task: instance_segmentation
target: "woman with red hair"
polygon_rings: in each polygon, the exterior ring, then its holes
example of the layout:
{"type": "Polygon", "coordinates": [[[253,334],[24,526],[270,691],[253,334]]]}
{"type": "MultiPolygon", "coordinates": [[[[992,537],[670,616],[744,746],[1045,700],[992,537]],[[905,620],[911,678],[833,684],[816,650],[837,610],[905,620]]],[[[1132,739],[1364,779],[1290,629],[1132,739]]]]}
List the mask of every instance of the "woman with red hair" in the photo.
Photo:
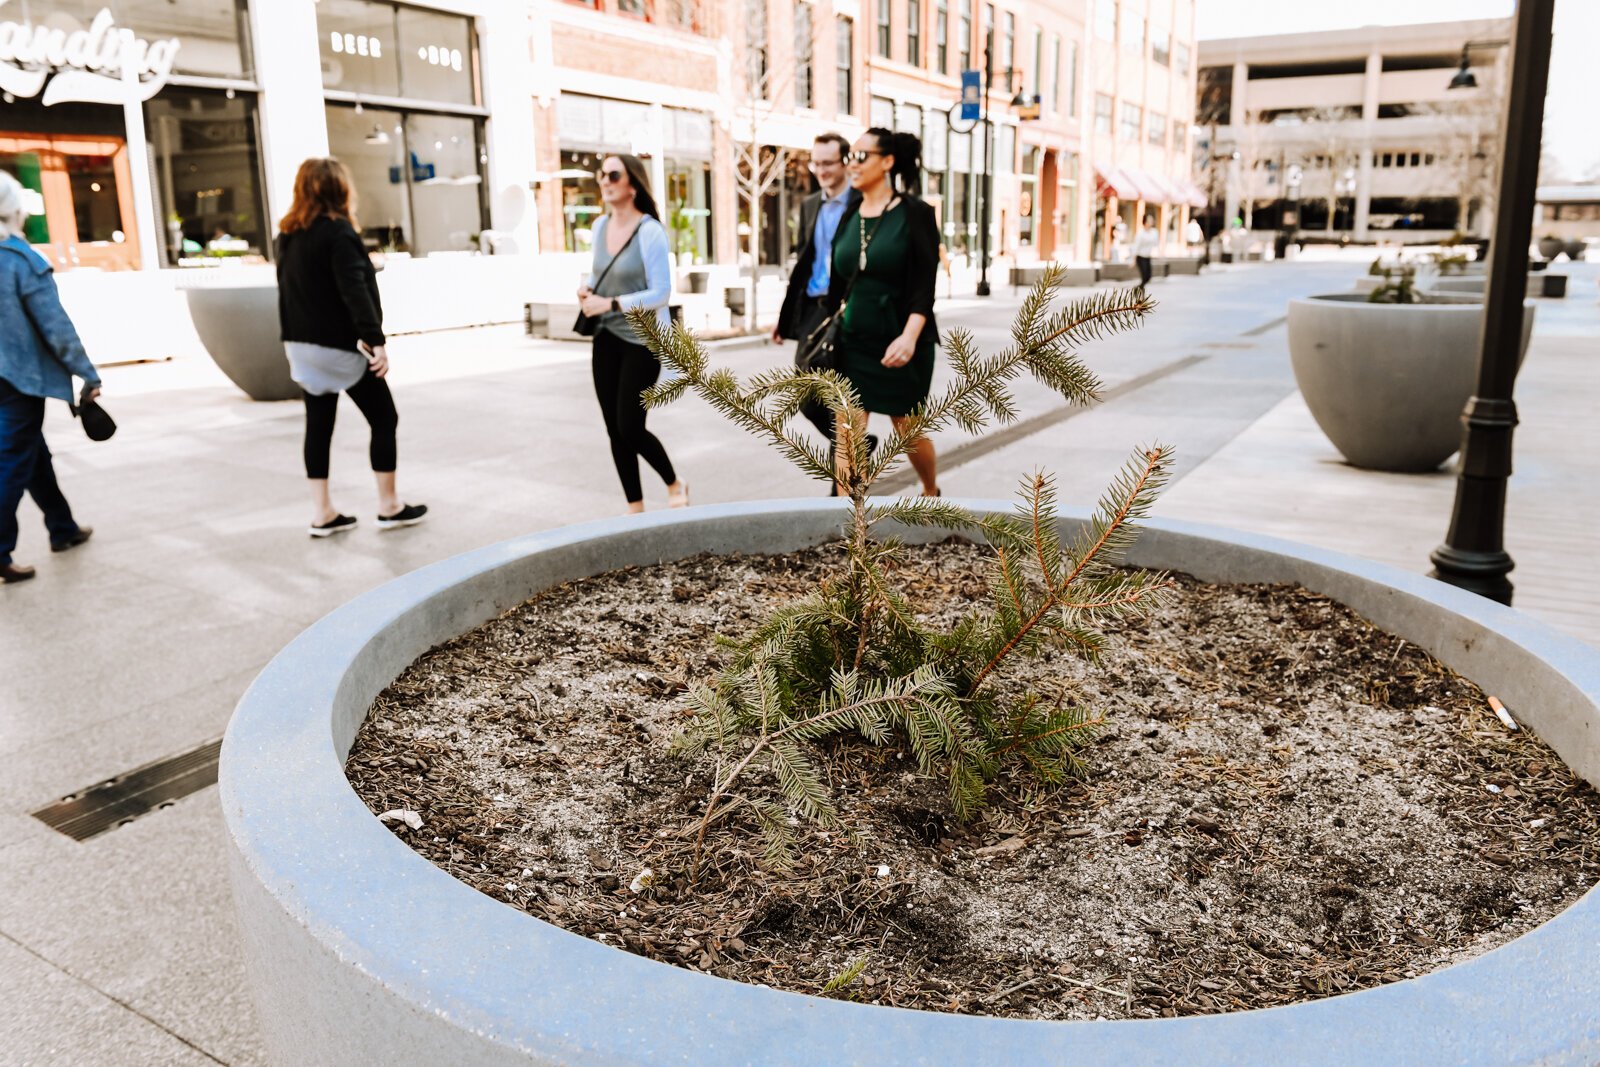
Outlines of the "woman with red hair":
{"type": "Polygon", "coordinates": [[[373,266],[368,258],[355,217],[353,187],[348,169],[335,158],[306,159],[296,174],[293,204],[281,222],[276,247],[281,331],[293,378],[303,388],[306,417],[304,460],[314,503],[309,535],[320,538],[354,529],[358,520],[333,508],[329,487],[329,459],[339,392],[347,393],[368,421],[371,431],[370,458],[378,493],[377,523],[380,530],[415,525],[426,516],[426,505],[404,504],[396,490],[396,408],[385,378],[388,366],[381,305],[373,266]]]}

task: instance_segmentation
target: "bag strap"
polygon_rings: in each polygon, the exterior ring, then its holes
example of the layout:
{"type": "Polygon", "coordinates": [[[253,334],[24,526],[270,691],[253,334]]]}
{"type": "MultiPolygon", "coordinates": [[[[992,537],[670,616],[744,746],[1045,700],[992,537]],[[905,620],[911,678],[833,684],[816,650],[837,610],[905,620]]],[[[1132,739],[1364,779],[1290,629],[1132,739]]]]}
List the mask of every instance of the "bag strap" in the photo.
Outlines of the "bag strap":
{"type": "MultiPolygon", "coordinates": [[[[608,275],[611,268],[626,251],[638,234],[639,230],[645,223],[645,217],[641,217],[622,247],[612,257],[595,281],[593,288],[598,296],[598,289],[604,279],[608,275]]],[[[609,227],[609,218],[606,225],[609,227]]]]}
{"type": "MultiPolygon", "coordinates": [[[[817,331],[824,328],[843,312],[853,288],[861,273],[858,268],[851,276],[842,295],[838,306],[830,316],[821,323],[811,336],[815,335],[817,331]]],[[[880,220],[901,198],[896,194],[880,216],[880,220]]],[[[858,208],[857,216],[860,225],[864,227],[864,218],[860,216],[858,208]]]]}

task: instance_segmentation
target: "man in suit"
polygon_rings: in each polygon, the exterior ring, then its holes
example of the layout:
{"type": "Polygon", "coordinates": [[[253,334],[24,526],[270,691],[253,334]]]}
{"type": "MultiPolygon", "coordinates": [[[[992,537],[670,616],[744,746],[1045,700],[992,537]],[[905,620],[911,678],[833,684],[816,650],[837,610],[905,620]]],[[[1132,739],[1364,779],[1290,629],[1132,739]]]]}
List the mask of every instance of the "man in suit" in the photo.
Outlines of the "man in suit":
{"type": "MultiPolygon", "coordinates": [[[[800,212],[800,233],[804,241],[796,264],[790,276],[783,306],[771,338],[774,344],[786,339],[801,341],[824,320],[823,304],[829,289],[832,243],[841,221],[861,197],[850,185],[844,157],[851,147],[844,135],[830,132],[820,135],[813,145],[810,168],[821,187],[802,202],[800,212]]],[[[802,414],[831,442],[833,437],[833,418],[830,409],[813,399],[802,408],[802,414]]]]}

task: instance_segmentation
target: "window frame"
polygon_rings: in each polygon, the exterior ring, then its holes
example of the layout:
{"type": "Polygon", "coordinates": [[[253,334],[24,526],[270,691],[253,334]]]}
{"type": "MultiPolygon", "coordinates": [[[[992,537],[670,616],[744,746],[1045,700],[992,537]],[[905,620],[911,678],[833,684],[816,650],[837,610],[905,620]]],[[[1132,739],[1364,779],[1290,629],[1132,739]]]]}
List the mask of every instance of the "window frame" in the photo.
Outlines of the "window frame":
{"type": "Polygon", "coordinates": [[[925,63],[922,34],[922,0],[906,0],[906,62],[913,66],[922,67],[925,63]]]}
{"type": "Polygon", "coordinates": [[[875,19],[876,39],[875,37],[876,53],[880,58],[892,58],[892,0],[876,0],[875,19]]]}
{"type": "Polygon", "coordinates": [[[1136,143],[1142,139],[1144,128],[1144,106],[1128,101],[1123,101],[1119,113],[1119,139],[1136,143]]]}
{"type": "Polygon", "coordinates": [[[1096,91],[1095,96],[1094,126],[1096,133],[1114,136],[1116,132],[1116,126],[1115,117],[1116,113],[1114,96],[1096,91]]]}
{"type": "Polygon", "coordinates": [[[851,16],[835,15],[835,114],[854,116],[854,21],[851,16]]]}

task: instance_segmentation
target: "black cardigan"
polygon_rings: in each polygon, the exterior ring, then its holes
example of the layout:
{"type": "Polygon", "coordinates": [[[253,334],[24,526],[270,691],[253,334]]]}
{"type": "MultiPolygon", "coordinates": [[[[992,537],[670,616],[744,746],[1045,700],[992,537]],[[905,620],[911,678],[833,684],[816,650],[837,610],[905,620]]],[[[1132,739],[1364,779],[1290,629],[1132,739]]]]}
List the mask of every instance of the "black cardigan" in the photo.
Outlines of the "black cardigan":
{"type": "MultiPolygon", "coordinates": [[[[907,259],[895,305],[897,314],[903,320],[916,313],[924,315],[927,321],[917,343],[940,341],[933,309],[939,265],[939,235],[936,215],[932,207],[919,198],[901,194],[898,209],[907,212],[909,246],[907,259]]],[[[831,312],[838,308],[849,281],[837,272],[832,272],[826,307],[831,312]]],[[[858,201],[847,208],[835,237],[836,243],[849,221],[860,210],[858,201]]]]}
{"type": "Polygon", "coordinates": [[[355,352],[358,339],[373,347],[384,345],[381,304],[374,269],[359,235],[347,220],[320,217],[304,230],[278,235],[276,249],[281,335],[284,341],[312,343],[355,352]]]}

